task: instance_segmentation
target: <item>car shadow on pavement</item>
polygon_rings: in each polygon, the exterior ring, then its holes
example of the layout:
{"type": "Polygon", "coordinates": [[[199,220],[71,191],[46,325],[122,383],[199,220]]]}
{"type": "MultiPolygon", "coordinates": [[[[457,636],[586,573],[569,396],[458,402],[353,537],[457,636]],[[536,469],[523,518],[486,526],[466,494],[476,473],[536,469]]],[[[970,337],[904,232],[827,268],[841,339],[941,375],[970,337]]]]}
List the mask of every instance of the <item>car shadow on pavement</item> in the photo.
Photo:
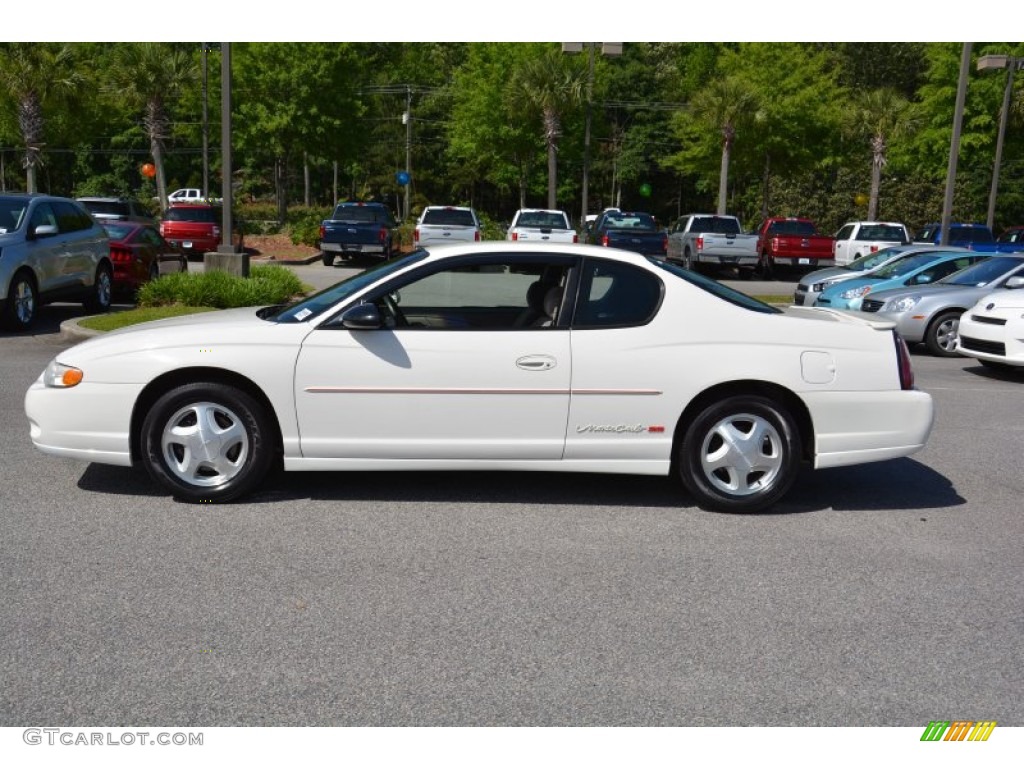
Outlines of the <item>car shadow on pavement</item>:
{"type": "MultiPolygon", "coordinates": [[[[323,501],[361,501],[439,503],[486,503],[607,507],[696,508],[676,478],[574,473],[485,472],[352,472],[274,472],[256,491],[235,504],[269,504],[282,502],[323,501]]],[[[780,503],[758,515],[789,515],[827,510],[848,511],[927,509],[957,506],[965,503],[948,479],[928,467],[910,459],[899,459],[852,467],[803,472],[794,487],[780,503]]],[[[90,463],[77,483],[81,490],[110,494],[168,498],[167,494],[141,470],[90,463]]]]}
{"type": "Polygon", "coordinates": [[[1004,369],[991,368],[980,364],[976,365],[968,365],[963,368],[964,372],[978,377],[995,381],[1003,381],[1015,383],[1019,383],[1024,382],[1024,368],[1011,366],[1004,369]]]}

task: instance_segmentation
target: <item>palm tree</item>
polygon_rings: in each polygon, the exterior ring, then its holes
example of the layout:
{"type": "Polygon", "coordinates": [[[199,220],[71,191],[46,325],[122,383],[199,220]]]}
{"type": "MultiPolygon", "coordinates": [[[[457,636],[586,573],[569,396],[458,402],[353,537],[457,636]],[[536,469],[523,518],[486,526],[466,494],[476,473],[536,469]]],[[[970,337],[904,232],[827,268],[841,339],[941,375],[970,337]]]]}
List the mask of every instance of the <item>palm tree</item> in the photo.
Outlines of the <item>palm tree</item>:
{"type": "Polygon", "coordinates": [[[199,77],[199,67],[192,53],[166,42],[121,43],[114,51],[113,82],[127,98],[144,110],[143,124],[150,143],[150,148],[156,172],[157,191],[161,207],[167,208],[167,188],[164,164],[164,145],[170,134],[170,120],[168,102],[199,77]]]}
{"type": "Polygon", "coordinates": [[[915,118],[910,103],[896,91],[890,88],[882,88],[876,90],[864,92],[854,105],[852,119],[849,123],[849,129],[856,135],[867,138],[870,144],[872,155],[871,185],[867,216],[867,220],[875,220],[877,215],[881,173],[887,162],[886,156],[889,140],[904,135],[914,126],[915,118]]]}
{"type": "Polygon", "coordinates": [[[73,93],[85,78],[72,67],[72,50],[69,45],[49,43],[8,43],[0,46],[0,87],[7,91],[16,104],[18,124],[25,147],[23,164],[26,170],[26,188],[29,193],[37,192],[36,172],[42,161],[41,155],[45,134],[45,106],[51,98],[60,98],[73,93]]]}
{"type": "Polygon", "coordinates": [[[518,98],[524,98],[542,113],[544,135],[548,159],[548,208],[556,208],[557,166],[558,141],[561,135],[561,116],[567,110],[577,106],[582,102],[586,78],[586,69],[576,59],[562,55],[559,48],[553,47],[545,50],[541,56],[525,61],[512,77],[512,88],[518,98]]]}
{"type": "Polygon", "coordinates": [[[735,77],[728,77],[723,79],[714,81],[706,88],[696,95],[691,104],[692,111],[696,118],[721,133],[722,146],[717,213],[723,216],[726,212],[729,164],[738,128],[752,120],[757,110],[758,102],[756,94],[741,80],[735,77]]]}

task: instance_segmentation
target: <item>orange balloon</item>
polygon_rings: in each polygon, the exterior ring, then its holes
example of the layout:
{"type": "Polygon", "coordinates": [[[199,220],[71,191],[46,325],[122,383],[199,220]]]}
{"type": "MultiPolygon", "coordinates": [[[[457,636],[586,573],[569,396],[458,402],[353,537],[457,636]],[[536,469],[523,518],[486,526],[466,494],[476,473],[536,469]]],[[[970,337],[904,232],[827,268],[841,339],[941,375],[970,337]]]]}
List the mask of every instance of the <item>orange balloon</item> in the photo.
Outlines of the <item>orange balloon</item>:
{"type": "Polygon", "coordinates": [[[142,175],[148,178],[153,178],[156,174],[156,170],[155,166],[151,163],[147,163],[141,166],[141,171],[142,175]]]}

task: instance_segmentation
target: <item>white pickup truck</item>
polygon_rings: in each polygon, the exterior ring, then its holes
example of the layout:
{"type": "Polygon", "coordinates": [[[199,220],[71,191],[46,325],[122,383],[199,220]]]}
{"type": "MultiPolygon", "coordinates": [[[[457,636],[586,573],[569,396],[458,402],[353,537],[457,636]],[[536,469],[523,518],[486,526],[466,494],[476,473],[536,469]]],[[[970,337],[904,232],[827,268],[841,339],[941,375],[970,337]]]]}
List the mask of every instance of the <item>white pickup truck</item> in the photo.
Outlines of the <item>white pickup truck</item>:
{"type": "Polygon", "coordinates": [[[571,227],[568,216],[564,211],[545,209],[521,209],[516,212],[506,236],[506,240],[513,241],[518,241],[564,243],[578,243],[578,236],[575,230],[571,227]]]}
{"type": "Polygon", "coordinates": [[[481,240],[481,229],[476,212],[471,207],[447,206],[427,206],[423,210],[414,228],[413,237],[415,246],[421,246],[454,242],[476,242],[481,240]]]}
{"type": "Polygon", "coordinates": [[[845,224],[835,235],[834,256],[836,266],[844,266],[863,256],[870,254],[891,246],[909,244],[912,240],[911,233],[904,224],[897,222],[858,221],[845,224]]]}
{"type": "Polygon", "coordinates": [[[740,222],[735,216],[708,214],[689,214],[678,219],[669,230],[667,258],[672,261],[680,262],[686,269],[698,269],[700,265],[736,267],[752,271],[759,263],[758,235],[743,233],[740,222]]]}

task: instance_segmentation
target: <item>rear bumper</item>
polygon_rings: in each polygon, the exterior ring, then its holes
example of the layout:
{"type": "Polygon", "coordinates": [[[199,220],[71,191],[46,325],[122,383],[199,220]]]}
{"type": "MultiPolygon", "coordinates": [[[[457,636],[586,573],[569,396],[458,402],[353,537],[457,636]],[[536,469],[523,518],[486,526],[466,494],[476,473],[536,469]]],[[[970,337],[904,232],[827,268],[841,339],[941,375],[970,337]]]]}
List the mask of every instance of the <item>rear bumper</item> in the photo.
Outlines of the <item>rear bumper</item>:
{"type": "Polygon", "coordinates": [[[821,268],[836,266],[836,259],[832,256],[818,258],[810,256],[773,256],[772,258],[775,265],[805,268],[821,268]]]}
{"type": "Polygon", "coordinates": [[[345,254],[346,253],[354,253],[381,254],[385,253],[385,246],[380,244],[335,243],[325,242],[320,242],[320,250],[324,252],[345,254]]]}
{"type": "Polygon", "coordinates": [[[759,257],[755,255],[735,255],[717,254],[698,252],[695,258],[696,263],[705,264],[727,266],[750,267],[756,267],[759,262],[759,257]]]}

